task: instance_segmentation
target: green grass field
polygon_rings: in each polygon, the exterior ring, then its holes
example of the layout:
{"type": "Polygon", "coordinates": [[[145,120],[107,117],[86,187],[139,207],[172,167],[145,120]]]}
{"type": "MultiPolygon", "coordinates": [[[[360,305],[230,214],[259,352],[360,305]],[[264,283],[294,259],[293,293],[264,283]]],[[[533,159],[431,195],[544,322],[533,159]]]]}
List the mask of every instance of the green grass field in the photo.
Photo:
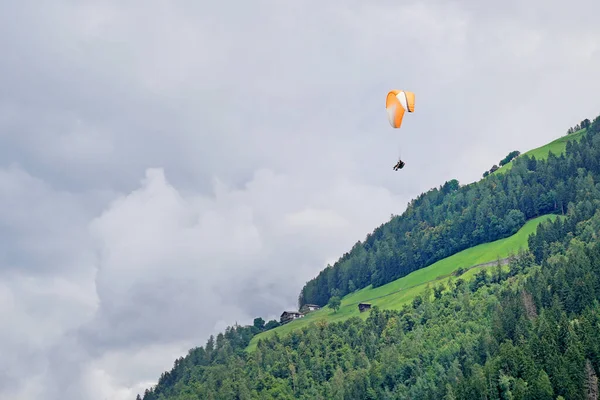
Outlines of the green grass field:
{"type": "MultiPolygon", "coordinates": [[[[535,149],[533,149],[523,154],[523,155],[534,156],[538,160],[547,158],[550,152],[558,156],[566,150],[566,145],[568,141],[572,140],[576,140],[578,141],[582,138],[586,131],[587,130],[583,129],[568,135],[563,136],[545,145],[535,149]]],[[[511,161],[494,172],[494,173],[505,172],[511,169],[513,165],[513,161],[511,161]]]]}
{"type": "Polygon", "coordinates": [[[376,288],[369,286],[343,297],[339,310],[335,312],[328,307],[309,313],[304,317],[255,336],[246,350],[251,351],[255,349],[258,341],[274,334],[285,335],[294,330],[299,329],[319,320],[330,322],[340,321],[355,316],[366,318],[369,312],[360,313],[356,304],[366,302],[384,309],[399,309],[405,304],[412,301],[414,297],[423,292],[428,285],[435,285],[457,279],[452,273],[459,268],[471,268],[459,277],[463,279],[469,279],[486,266],[473,267],[480,264],[492,262],[509,257],[511,253],[517,253],[520,248],[527,249],[528,245],[527,240],[530,234],[534,232],[538,224],[545,220],[558,218],[556,215],[547,215],[530,220],[515,234],[507,238],[483,244],[467,249],[380,287],[376,288]]]}

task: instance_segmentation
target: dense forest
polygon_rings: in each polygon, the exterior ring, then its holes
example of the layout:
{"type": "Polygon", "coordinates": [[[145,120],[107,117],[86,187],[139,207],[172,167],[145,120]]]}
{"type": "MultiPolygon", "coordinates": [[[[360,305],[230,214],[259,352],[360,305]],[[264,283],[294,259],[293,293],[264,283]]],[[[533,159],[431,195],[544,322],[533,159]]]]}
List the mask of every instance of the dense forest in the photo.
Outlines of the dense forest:
{"type": "Polygon", "coordinates": [[[487,175],[482,181],[460,187],[458,180],[452,180],[419,196],[410,202],[405,212],[377,228],[362,242],[358,242],[332,266],[328,265],[319,275],[304,286],[298,298],[299,308],[308,303],[324,306],[332,296],[342,296],[369,285],[378,287],[472,246],[510,236],[523,226],[527,219],[551,213],[565,214],[567,205],[575,199],[578,174],[581,167],[583,175],[589,170],[595,179],[600,171],[600,146],[594,141],[595,135],[600,129],[600,116],[591,123],[587,119],[577,126],[586,126],[588,133],[581,142],[569,141],[566,153],[559,156],[551,154],[547,160],[537,160],[514,150],[501,161],[502,166],[512,160],[514,164],[510,170],[487,175]]]}
{"type": "Polygon", "coordinates": [[[523,155],[516,157],[513,168],[501,174],[491,174],[480,182],[462,188],[452,181],[415,199],[405,214],[382,226],[313,283],[314,295],[322,281],[326,293],[347,288],[351,279],[359,280],[361,271],[371,277],[390,279],[400,268],[415,269],[400,261],[434,259],[444,252],[444,244],[460,248],[470,241],[488,241],[514,231],[528,218],[550,212],[561,213],[566,217],[543,223],[529,239],[529,249],[512,257],[506,270],[499,266],[481,271],[471,280],[458,279],[448,287],[432,286],[399,311],[372,309],[366,320],[356,317],[337,323],[318,322],[284,336],[274,335],[259,342],[255,352],[245,351],[251,338],[266,327],[261,319],[252,326],[233,326],[177,360],[171,370],[162,374],[157,385],[137,398],[145,400],[240,399],[557,399],[598,399],[600,354],[600,116],[590,123],[580,143],[569,142],[565,154],[542,161],[523,155]],[[407,259],[400,257],[400,248],[412,249],[407,259]]]}

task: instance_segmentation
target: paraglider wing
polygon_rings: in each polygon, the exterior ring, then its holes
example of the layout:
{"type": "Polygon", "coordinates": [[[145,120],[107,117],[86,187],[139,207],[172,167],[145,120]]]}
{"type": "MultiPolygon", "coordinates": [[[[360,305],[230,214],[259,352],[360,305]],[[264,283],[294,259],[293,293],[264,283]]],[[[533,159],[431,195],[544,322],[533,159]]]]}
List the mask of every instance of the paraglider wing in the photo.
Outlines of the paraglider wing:
{"type": "MultiPolygon", "coordinates": [[[[412,92],[400,90],[392,90],[387,94],[386,103],[386,109],[389,122],[392,127],[397,129],[401,127],[404,115],[407,112],[411,113],[414,112],[415,106],[415,94],[412,92]]],[[[396,171],[403,168],[406,164],[400,159],[394,167],[396,171]]]]}
{"type": "Polygon", "coordinates": [[[415,94],[412,92],[396,90],[391,90],[388,94],[386,100],[386,108],[390,125],[394,128],[400,128],[402,123],[403,118],[406,111],[411,113],[414,112],[415,104],[415,94]]]}

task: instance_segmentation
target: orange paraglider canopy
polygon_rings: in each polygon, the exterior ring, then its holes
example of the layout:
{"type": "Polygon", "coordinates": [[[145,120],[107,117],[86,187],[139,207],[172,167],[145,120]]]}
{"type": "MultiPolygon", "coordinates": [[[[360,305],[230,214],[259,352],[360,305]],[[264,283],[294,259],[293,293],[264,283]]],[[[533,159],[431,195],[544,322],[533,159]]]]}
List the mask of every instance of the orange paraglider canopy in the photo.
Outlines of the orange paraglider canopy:
{"type": "Polygon", "coordinates": [[[415,105],[415,95],[413,92],[400,90],[392,90],[387,94],[386,103],[386,108],[390,125],[394,128],[400,128],[402,123],[405,112],[414,113],[415,105]]]}

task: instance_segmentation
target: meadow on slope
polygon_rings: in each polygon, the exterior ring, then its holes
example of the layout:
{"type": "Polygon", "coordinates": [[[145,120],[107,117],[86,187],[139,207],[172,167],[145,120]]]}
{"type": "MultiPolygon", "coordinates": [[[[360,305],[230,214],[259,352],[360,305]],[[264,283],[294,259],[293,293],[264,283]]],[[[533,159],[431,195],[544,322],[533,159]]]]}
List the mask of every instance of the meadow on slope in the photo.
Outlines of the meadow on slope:
{"type": "MultiPolygon", "coordinates": [[[[566,151],[567,142],[573,140],[579,141],[585,133],[587,129],[583,129],[561,137],[543,146],[530,150],[520,156],[526,155],[535,158],[538,160],[547,159],[550,152],[557,156],[566,151]]],[[[510,162],[501,167],[493,173],[505,172],[510,170],[513,166],[513,161],[510,162]]]]}
{"type": "Polygon", "coordinates": [[[516,233],[510,237],[472,247],[441,260],[429,266],[413,272],[392,282],[376,288],[369,286],[348,295],[342,299],[340,308],[336,312],[328,307],[312,312],[301,318],[271,330],[259,334],[253,337],[247,349],[254,350],[259,340],[275,334],[284,335],[294,330],[299,329],[319,320],[330,322],[340,321],[355,316],[366,318],[369,312],[360,313],[357,304],[363,302],[367,302],[385,309],[399,309],[405,304],[413,300],[415,296],[423,292],[428,285],[444,283],[458,278],[451,274],[459,268],[470,269],[459,277],[468,279],[476,274],[480,269],[485,267],[480,265],[509,257],[513,253],[517,253],[520,248],[528,249],[528,236],[535,231],[539,223],[546,220],[558,218],[553,214],[543,216],[530,220],[516,233]]]}

